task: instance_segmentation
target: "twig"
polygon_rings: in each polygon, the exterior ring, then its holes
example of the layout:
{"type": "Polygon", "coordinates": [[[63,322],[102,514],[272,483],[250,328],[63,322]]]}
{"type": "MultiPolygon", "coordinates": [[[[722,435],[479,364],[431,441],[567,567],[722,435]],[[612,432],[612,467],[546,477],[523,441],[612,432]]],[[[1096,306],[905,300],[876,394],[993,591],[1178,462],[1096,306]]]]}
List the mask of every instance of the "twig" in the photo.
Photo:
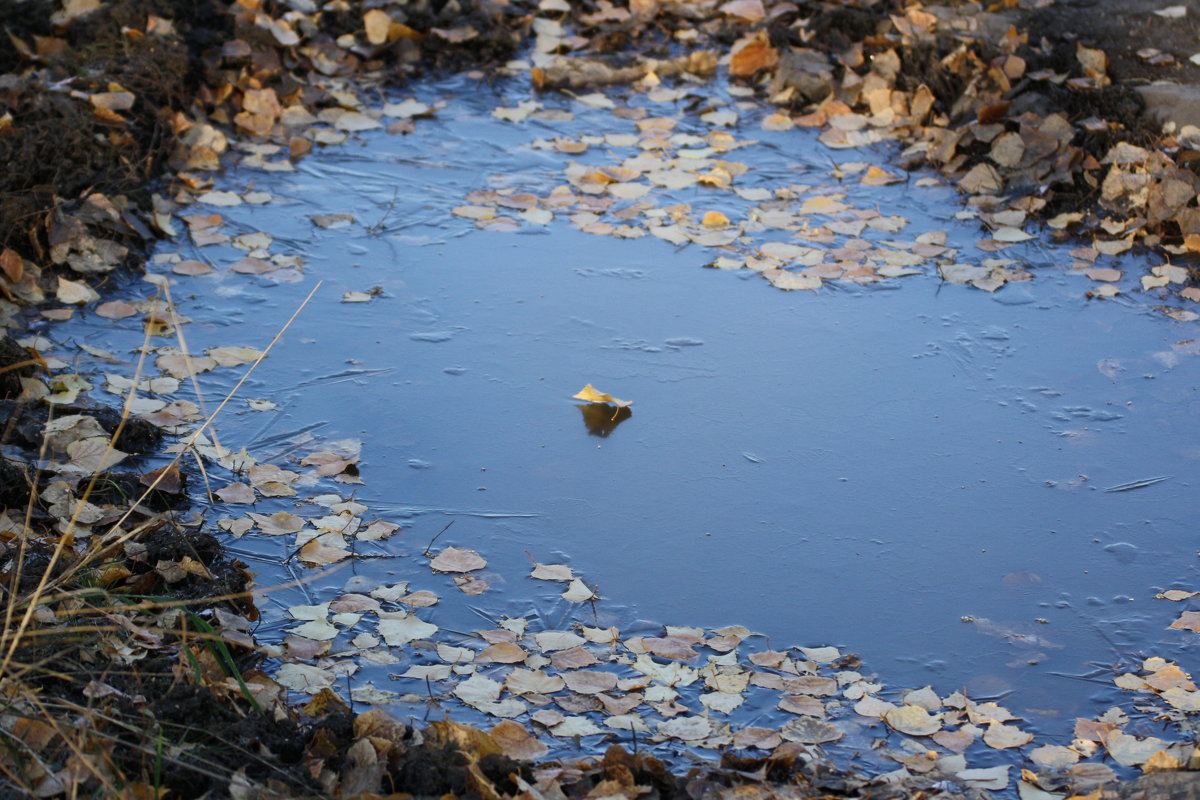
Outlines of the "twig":
{"type": "Polygon", "coordinates": [[[367,229],[368,234],[375,235],[381,231],[386,220],[391,214],[395,207],[398,197],[398,187],[394,187],[393,196],[380,220],[374,225],[367,229]]]}
{"type": "Polygon", "coordinates": [[[430,556],[430,549],[443,534],[453,525],[456,520],[451,520],[431,541],[422,554],[425,558],[430,556]]]}

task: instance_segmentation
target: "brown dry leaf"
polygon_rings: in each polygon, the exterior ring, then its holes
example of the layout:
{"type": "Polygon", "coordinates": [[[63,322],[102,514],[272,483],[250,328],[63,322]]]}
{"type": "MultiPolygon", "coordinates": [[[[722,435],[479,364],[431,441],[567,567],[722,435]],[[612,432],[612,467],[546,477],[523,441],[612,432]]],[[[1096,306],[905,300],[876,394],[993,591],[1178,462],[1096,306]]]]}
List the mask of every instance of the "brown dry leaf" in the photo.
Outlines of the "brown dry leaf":
{"type": "Polygon", "coordinates": [[[159,369],[180,380],[214,369],[218,365],[214,359],[206,357],[190,357],[180,353],[172,353],[156,357],[155,364],[159,369]]]}
{"type": "Polygon", "coordinates": [[[934,734],[932,738],[939,745],[953,752],[964,752],[975,740],[975,735],[968,731],[964,730],[950,731],[943,730],[934,734]]]}
{"type": "Polygon", "coordinates": [[[877,166],[872,165],[864,174],[861,180],[862,184],[870,186],[882,186],[905,181],[905,177],[893,174],[877,166]]]}
{"type": "Polygon", "coordinates": [[[300,529],[305,527],[305,520],[289,511],[277,511],[271,514],[249,512],[246,516],[251,518],[263,534],[270,536],[279,536],[300,533],[300,529]]]}
{"type": "Polygon", "coordinates": [[[528,653],[517,644],[509,642],[498,642],[491,645],[480,652],[475,661],[482,663],[518,663],[524,661],[528,657],[528,653]]]}
{"type": "Polygon", "coordinates": [[[736,77],[747,77],[752,76],[762,70],[773,67],[779,62],[779,55],[775,48],[771,46],[765,32],[761,31],[737,41],[733,47],[729,65],[730,74],[736,77]]]}
{"type": "Polygon", "coordinates": [[[253,504],[256,500],[256,496],[254,491],[248,484],[237,482],[228,485],[214,492],[223,502],[231,504],[253,504]]]}
{"type": "Polygon", "coordinates": [[[61,303],[82,305],[99,300],[99,294],[87,284],[81,281],[72,281],[59,276],[56,294],[56,299],[61,303]]]}
{"type": "Polygon", "coordinates": [[[934,734],[941,729],[942,723],[940,718],[931,714],[925,709],[919,706],[911,705],[904,705],[887,712],[882,716],[888,726],[899,732],[915,736],[925,736],[934,734]]]}
{"type": "Polygon", "coordinates": [[[129,454],[110,446],[110,439],[106,436],[79,439],[68,444],[66,450],[70,459],[67,464],[68,471],[81,473],[89,475],[107,470],[124,459],[129,454]]]}
{"type": "Polygon", "coordinates": [[[562,677],[549,675],[540,670],[529,670],[516,668],[506,677],[505,686],[509,692],[515,695],[526,694],[552,694],[561,690],[566,686],[562,677]]]}
{"type": "Polygon", "coordinates": [[[1005,722],[1019,719],[1007,709],[994,702],[977,703],[967,700],[966,709],[969,720],[974,724],[981,725],[993,722],[1005,722]]]}
{"type": "Polygon", "coordinates": [[[627,401],[616,398],[609,394],[601,392],[595,388],[592,384],[588,383],[584,388],[574,395],[572,395],[572,399],[577,399],[597,403],[610,403],[620,408],[631,406],[633,401],[627,401]]]}
{"type": "Polygon", "coordinates": [[[533,635],[534,640],[543,652],[552,652],[574,648],[586,643],[586,639],[568,631],[544,631],[533,635]]]}
{"type": "Polygon", "coordinates": [[[733,746],[740,749],[753,748],[772,751],[782,743],[782,738],[776,730],[761,727],[751,726],[735,731],[733,739],[733,746]]]}
{"type": "Polygon", "coordinates": [[[309,540],[300,550],[298,556],[302,563],[311,566],[322,566],[340,561],[352,555],[348,550],[325,543],[321,538],[309,540]]]}
{"type": "Polygon", "coordinates": [[[212,273],[214,268],[203,262],[195,260],[184,260],[177,263],[172,266],[172,272],[179,275],[190,276],[197,276],[212,273]]]}
{"type": "Polygon", "coordinates": [[[535,579],[550,581],[561,581],[568,582],[575,579],[571,568],[566,565],[548,565],[537,563],[534,567],[530,576],[535,579]]]}
{"type": "Polygon", "coordinates": [[[503,720],[493,727],[489,732],[492,738],[506,756],[515,760],[532,761],[542,757],[549,751],[549,747],[539,740],[521,724],[508,720],[503,720]]]}
{"type": "Polygon", "coordinates": [[[581,580],[577,578],[572,580],[569,587],[560,595],[565,599],[571,602],[581,603],[597,599],[596,593],[581,580]]]}
{"type": "Polygon", "coordinates": [[[645,637],[640,640],[645,651],[662,658],[681,660],[688,660],[698,656],[698,652],[691,647],[695,640],[687,637],[669,636],[665,637],[645,637]]]}
{"type": "Polygon", "coordinates": [[[1200,611],[1184,611],[1180,615],[1169,627],[1175,629],[1187,630],[1200,633],[1200,611]]]}
{"type": "Polygon", "coordinates": [[[579,694],[591,695],[612,690],[617,686],[617,677],[615,673],[598,671],[578,670],[565,673],[561,676],[568,689],[579,694]]]}
{"type": "Polygon", "coordinates": [[[14,283],[20,283],[24,276],[24,261],[18,253],[10,248],[5,247],[0,253],[0,269],[8,279],[14,283]]]}
{"type": "Polygon", "coordinates": [[[1185,712],[1195,712],[1200,711],[1200,691],[1189,691],[1180,687],[1173,687],[1160,693],[1160,697],[1175,708],[1185,712]]]}
{"type": "Polygon", "coordinates": [[[730,0],[720,7],[720,11],[727,15],[737,17],[748,22],[760,22],[765,18],[766,12],[762,0],[730,0]]]}
{"type": "Polygon", "coordinates": [[[137,308],[130,304],[123,301],[110,301],[100,304],[94,309],[96,314],[104,318],[115,320],[125,319],[138,313],[137,308]]]}
{"type": "Polygon", "coordinates": [[[1103,50],[1085,47],[1082,43],[1078,43],[1076,53],[1076,59],[1090,77],[1101,76],[1107,74],[1108,58],[1103,50]]]}
{"type": "Polygon", "coordinates": [[[667,738],[679,739],[686,742],[695,742],[707,738],[712,732],[712,721],[704,717],[690,716],[684,716],[658,723],[657,728],[658,735],[667,738]]]}
{"type": "Polygon", "coordinates": [[[789,722],[781,728],[780,733],[784,739],[804,744],[820,744],[836,741],[842,738],[843,732],[833,724],[808,717],[800,717],[789,722]]]}
{"type": "Polygon", "coordinates": [[[959,182],[960,188],[971,194],[995,194],[1003,190],[1003,180],[995,168],[988,164],[981,162],[967,172],[959,182]]]}
{"type": "Polygon", "coordinates": [[[1113,731],[1104,739],[1104,744],[1109,754],[1117,763],[1127,767],[1143,764],[1155,754],[1164,750],[1170,744],[1164,740],[1153,737],[1140,738],[1117,731],[1113,731]]]}
{"type": "Polygon", "coordinates": [[[251,347],[237,346],[220,346],[211,348],[205,351],[207,355],[213,359],[217,365],[225,367],[232,366],[237,366],[252,362],[262,355],[262,351],[251,347]]]}
{"type": "Polygon", "coordinates": [[[430,567],[438,572],[463,573],[482,569],[487,566],[487,561],[480,556],[476,551],[452,547],[448,547],[430,562],[430,567]]]}
{"type": "Polygon", "coordinates": [[[790,713],[818,718],[825,718],[825,709],[823,703],[815,697],[804,695],[785,695],[779,701],[777,708],[790,713]]]}
{"type": "Polygon", "coordinates": [[[248,256],[240,259],[230,266],[230,271],[241,274],[260,275],[276,271],[278,269],[277,265],[261,259],[248,256]]]}
{"type": "Polygon", "coordinates": [[[599,663],[598,659],[589,651],[580,646],[558,651],[551,656],[551,663],[556,669],[563,670],[579,669],[599,663]]]}
{"type": "Polygon", "coordinates": [[[393,22],[386,12],[379,9],[372,9],[363,14],[363,19],[366,36],[369,43],[376,46],[385,44],[389,39],[389,33],[393,22]]]}
{"type": "Polygon", "coordinates": [[[490,582],[485,578],[480,576],[456,575],[453,580],[457,588],[464,593],[470,595],[480,595],[487,591],[491,586],[490,582]]]}
{"type": "Polygon", "coordinates": [[[761,127],[765,130],[772,131],[788,131],[795,127],[795,124],[791,117],[783,113],[776,112],[764,117],[761,123],[761,127]]]}
{"type": "Polygon", "coordinates": [[[139,482],[146,487],[154,486],[157,490],[169,493],[180,493],[183,488],[183,476],[176,464],[172,464],[147,472],[140,477],[139,482]]]}
{"type": "Polygon", "coordinates": [[[1121,270],[1110,268],[1093,268],[1085,271],[1085,275],[1092,280],[1100,282],[1113,282],[1121,280],[1123,274],[1121,270]]]}
{"type": "Polygon", "coordinates": [[[997,722],[991,722],[983,737],[984,742],[989,746],[996,749],[1004,749],[1024,746],[1033,740],[1033,734],[1022,731],[1014,726],[1010,726],[997,722]]]}
{"type": "Polygon", "coordinates": [[[1080,758],[1080,753],[1068,747],[1055,745],[1045,745],[1034,749],[1030,754],[1030,759],[1036,764],[1055,768],[1068,767],[1078,762],[1080,758]]]}

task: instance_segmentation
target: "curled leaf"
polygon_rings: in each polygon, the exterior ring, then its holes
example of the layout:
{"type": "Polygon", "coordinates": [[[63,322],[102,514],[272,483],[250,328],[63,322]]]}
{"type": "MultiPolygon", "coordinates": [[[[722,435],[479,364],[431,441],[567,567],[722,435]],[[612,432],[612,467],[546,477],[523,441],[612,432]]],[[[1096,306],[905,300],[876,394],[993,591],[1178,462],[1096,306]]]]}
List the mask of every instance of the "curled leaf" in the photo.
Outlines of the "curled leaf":
{"type": "Polygon", "coordinates": [[[589,383],[571,398],[596,403],[610,403],[620,408],[631,406],[633,401],[627,401],[616,398],[609,394],[601,392],[589,383]]]}

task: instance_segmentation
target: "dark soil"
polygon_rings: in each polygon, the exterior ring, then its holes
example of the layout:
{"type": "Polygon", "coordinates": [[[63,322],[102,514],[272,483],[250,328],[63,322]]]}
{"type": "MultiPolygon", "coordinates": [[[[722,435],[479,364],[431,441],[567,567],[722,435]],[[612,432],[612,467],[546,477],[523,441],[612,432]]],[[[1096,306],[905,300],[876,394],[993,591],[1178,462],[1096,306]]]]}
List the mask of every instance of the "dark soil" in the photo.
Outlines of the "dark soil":
{"type": "Polygon", "coordinates": [[[1103,50],[1110,56],[1109,72],[1116,82],[1130,87],[1156,81],[1168,81],[1195,86],[1200,85],[1200,66],[1190,62],[1189,57],[1200,51],[1200,8],[1186,0],[1058,0],[1052,5],[1026,13],[1021,24],[1031,32],[1031,45],[1043,37],[1054,46],[1067,45],[1073,54],[1076,41],[1103,50]],[[1156,64],[1137,53],[1148,48],[1153,48],[1174,57],[1171,63],[1156,64]],[[1181,18],[1168,18],[1153,13],[1171,5],[1187,6],[1187,14],[1181,18]]]}

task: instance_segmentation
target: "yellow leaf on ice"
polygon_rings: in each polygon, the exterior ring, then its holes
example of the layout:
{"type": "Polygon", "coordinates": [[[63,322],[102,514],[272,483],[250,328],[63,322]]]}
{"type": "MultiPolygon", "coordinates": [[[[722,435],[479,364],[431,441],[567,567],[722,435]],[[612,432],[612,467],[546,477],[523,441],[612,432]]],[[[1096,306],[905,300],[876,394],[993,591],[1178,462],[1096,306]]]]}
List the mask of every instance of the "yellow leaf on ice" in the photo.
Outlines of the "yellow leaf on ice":
{"type": "Polygon", "coordinates": [[[598,391],[595,387],[588,383],[579,392],[572,396],[572,398],[596,403],[610,403],[622,408],[632,405],[632,401],[627,401],[616,398],[609,394],[598,391]]]}

